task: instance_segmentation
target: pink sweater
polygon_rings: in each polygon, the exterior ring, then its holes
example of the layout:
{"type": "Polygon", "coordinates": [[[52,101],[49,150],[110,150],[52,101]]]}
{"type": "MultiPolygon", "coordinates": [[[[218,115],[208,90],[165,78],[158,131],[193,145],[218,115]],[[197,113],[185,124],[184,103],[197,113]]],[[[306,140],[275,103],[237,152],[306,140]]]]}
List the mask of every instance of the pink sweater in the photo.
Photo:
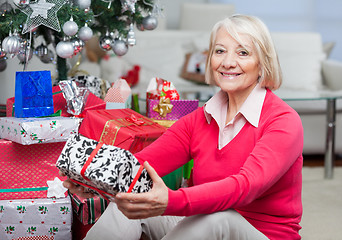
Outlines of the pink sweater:
{"type": "Polygon", "coordinates": [[[159,139],[136,155],[140,162],[147,161],[152,165],[161,177],[175,170],[190,160],[194,158],[193,181],[195,186],[174,191],[169,190],[169,203],[164,215],[188,216],[215,212],[232,208],[236,210],[261,232],[271,239],[300,239],[299,231],[302,212],[301,192],[302,186],[302,167],[303,131],[300,118],[297,113],[268,89],[261,113],[258,129],[247,122],[235,138],[219,151],[218,146],[218,133],[219,129],[217,124],[213,119],[208,125],[202,107],[179,120],[165,133],[159,139]]]}

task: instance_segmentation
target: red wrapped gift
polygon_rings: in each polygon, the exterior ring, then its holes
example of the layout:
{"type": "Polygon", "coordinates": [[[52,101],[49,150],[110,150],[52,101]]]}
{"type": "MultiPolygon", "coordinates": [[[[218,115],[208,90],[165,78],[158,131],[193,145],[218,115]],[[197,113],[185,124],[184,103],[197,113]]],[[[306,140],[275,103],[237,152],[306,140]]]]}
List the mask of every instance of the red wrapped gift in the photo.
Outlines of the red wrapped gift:
{"type": "MultiPolygon", "coordinates": [[[[71,117],[72,115],[71,114],[67,112],[67,106],[66,101],[61,90],[59,86],[55,86],[52,88],[53,96],[54,112],[57,112],[58,110],[62,110],[61,116],[67,117],[71,117]]],[[[82,111],[83,116],[87,110],[101,109],[105,109],[106,105],[106,103],[101,99],[92,93],[90,91],[83,113],[82,111]]],[[[6,116],[9,117],[14,116],[14,114],[13,107],[15,98],[13,96],[12,98],[8,98],[6,104],[6,116]]]]}
{"type": "Polygon", "coordinates": [[[147,88],[146,97],[147,101],[149,99],[160,99],[161,97],[168,98],[172,100],[179,100],[179,94],[176,89],[173,83],[167,81],[161,78],[152,78],[147,88]]]}
{"type": "Polygon", "coordinates": [[[57,160],[63,149],[65,142],[25,145],[9,141],[0,138],[0,170],[1,174],[0,183],[0,200],[20,199],[37,198],[47,198],[48,186],[47,181],[53,181],[57,176],[62,180],[66,179],[59,176],[59,171],[55,166],[57,160]]]}
{"type": "Polygon", "coordinates": [[[98,196],[95,196],[91,198],[84,198],[79,196],[75,194],[71,194],[70,193],[72,206],[77,218],[78,218],[83,225],[94,224],[99,218],[105,210],[107,207],[109,203],[108,201],[98,196]]]}
{"type": "Polygon", "coordinates": [[[126,109],[96,110],[87,111],[84,119],[80,126],[79,133],[84,136],[109,145],[113,145],[131,151],[129,152],[135,153],[141,150],[150,144],[163,134],[166,130],[166,128],[158,124],[152,120],[128,108],[126,109]]]}

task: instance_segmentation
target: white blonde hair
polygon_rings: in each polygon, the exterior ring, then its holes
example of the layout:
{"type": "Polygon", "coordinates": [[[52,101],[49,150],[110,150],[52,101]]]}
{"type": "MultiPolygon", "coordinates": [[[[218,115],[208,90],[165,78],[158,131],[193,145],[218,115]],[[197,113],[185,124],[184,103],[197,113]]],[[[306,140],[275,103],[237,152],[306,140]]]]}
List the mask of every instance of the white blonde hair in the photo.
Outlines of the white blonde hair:
{"type": "Polygon", "coordinates": [[[244,34],[250,37],[253,44],[254,44],[260,64],[261,71],[261,75],[259,79],[260,84],[265,87],[272,90],[279,88],[282,82],[282,74],[277,54],[269,31],[265,24],[257,17],[238,14],[239,15],[233,15],[220,21],[215,24],[211,32],[208,56],[207,58],[205,75],[206,83],[211,84],[216,84],[213,75],[213,71],[211,68],[211,60],[214,50],[217,32],[222,27],[224,27],[230,36],[242,45],[243,45],[240,38],[240,34],[244,34]]]}

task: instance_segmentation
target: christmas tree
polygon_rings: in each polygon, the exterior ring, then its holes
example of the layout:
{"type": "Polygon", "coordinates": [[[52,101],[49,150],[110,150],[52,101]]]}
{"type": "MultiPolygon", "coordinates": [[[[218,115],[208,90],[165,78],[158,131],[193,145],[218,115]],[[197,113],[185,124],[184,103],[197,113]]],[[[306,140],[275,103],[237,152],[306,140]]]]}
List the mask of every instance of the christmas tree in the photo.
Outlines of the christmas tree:
{"type": "Polygon", "coordinates": [[[0,55],[0,72],[6,69],[6,60],[17,56],[22,64],[27,64],[34,54],[44,63],[49,63],[56,60],[58,73],[58,80],[63,80],[67,78],[66,59],[78,54],[84,46],[85,42],[92,38],[94,34],[98,35],[100,47],[104,50],[108,51],[112,51],[119,56],[125,55],[130,46],[135,46],[134,24],[138,30],[154,30],[157,26],[157,16],[161,9],[155,4],[153,0],[0,0],[0,38],[1,42],[0,55]],[[43,37],[45,43],[36,44],[35,41],[39,36],[43,37]],[[51,44],[55,49],[57,56],[46,46],[51,44]]]}

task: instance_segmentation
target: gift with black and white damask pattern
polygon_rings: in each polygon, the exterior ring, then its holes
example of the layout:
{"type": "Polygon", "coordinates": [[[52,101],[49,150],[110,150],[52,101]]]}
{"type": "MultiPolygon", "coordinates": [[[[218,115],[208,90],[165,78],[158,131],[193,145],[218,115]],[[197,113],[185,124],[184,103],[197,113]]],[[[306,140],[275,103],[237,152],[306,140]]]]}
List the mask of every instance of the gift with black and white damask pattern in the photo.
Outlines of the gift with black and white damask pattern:
{"type": "Polygon", "coordinates": [[[67,176],[76,183],[84,186],[94,193],[106,198],[114,197],[119,192],[133,192],[135,193],[146,192],[150,190],[152,186],[152,181],[146,170],[138,161],[130,151],[120,148],[90,139],[78,134],[69,138],[62,152],[57,161],[56,166],[67,176]]]}

